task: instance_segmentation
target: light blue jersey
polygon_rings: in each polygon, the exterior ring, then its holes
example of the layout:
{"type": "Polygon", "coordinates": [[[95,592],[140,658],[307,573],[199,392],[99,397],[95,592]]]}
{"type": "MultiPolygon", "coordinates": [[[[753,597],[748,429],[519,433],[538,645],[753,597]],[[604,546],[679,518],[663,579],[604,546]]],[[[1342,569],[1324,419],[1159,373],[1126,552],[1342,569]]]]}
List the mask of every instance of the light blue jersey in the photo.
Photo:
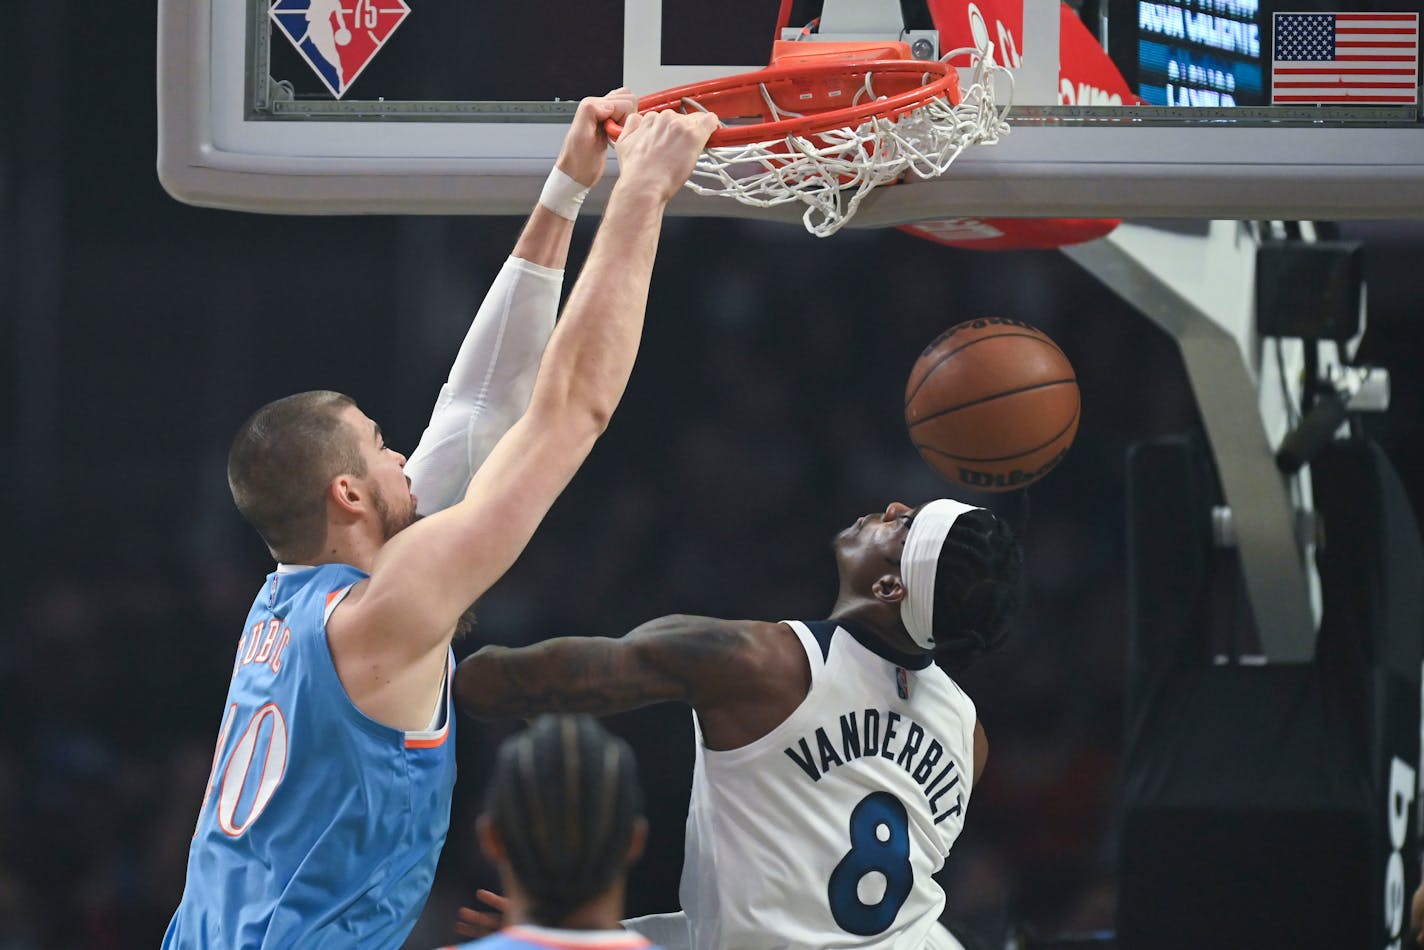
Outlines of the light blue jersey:
{"type": "Polygon", "coordinates": [[[448,686],[428,732],[405,732],[376,723],[351,704],[336,672],[325,634],[325,622],[350,587],[367,576],[349,565],[330,564],[311,568],[280,568],[269,576],[248,617],[238,648],[208,786],[190,849],[184,896],[164,938],[164,948],[398,947],[411,931],[427,898],[448,827],[455,768],[454,717],[448,686]]]}

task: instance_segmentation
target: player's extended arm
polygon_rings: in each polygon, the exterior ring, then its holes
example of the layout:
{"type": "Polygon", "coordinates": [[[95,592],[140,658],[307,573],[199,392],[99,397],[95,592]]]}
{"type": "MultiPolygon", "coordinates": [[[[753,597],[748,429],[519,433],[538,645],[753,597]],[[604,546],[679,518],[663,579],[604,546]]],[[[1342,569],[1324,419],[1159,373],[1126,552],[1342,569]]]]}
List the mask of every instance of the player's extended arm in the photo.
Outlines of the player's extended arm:
{"type": "Polygon", "coordinates": [[[552,331],[564,272],[511,257],[497,275],[467,334],[437,401],[426,429],[405,467],[423,516],[442,510],[461,499],[470,479],[497,442],[528,406],[542,353],[552,331]]]}
{"type": "MultiPolygon", "coordinates": [[[[607,425],[626,386],[639,343],[652,269],[665,206],[684,182],[716,122],[714,117],[660,113],[650,116],[631,115],[617,146],[621,171],[586,262],[542,359],[528,410],[495,447],[459,503],[396,534],[378,553],[364,590],[354,593],[336,615],[345,636],[409,656],[426,655],[436,647],[443,649],[460,614],[509,568],[607,425]]],[[[591,109],[575,121],[602,122],[591,109]]]]}
{"type": "MultiPolygon", "coordinates": [[[[444,509],[462,498],[471,478],[498,441],[528,407],[542,353],[553,330],[574,221],[585,192],[600,181],[606,165],[607,144],[590,125],[572,124],[544,193],[529,218],[512,253],[492,283],[468,331],[420,441],[404,468],[424,516],[444,509]]],[[[636,98],[622,87],[601,98],[610,109],[626,114],[636,108],[636,98]]]]}
{"type": "Polygon", "coordinates": [[[798,704],[809,686],[809,668],[796,635],[783,624],[676,615],[645,623],[622,638],[576,637],[558,638],[523,648],[485,647],[459,663],[454,684],[459,710],[475,718],[527,717],[546,712],[578,712],[610,714],[665,701],[683,701],[697,709],[713,747],[732,747],[759,737],[780,722],[798,704]]]}

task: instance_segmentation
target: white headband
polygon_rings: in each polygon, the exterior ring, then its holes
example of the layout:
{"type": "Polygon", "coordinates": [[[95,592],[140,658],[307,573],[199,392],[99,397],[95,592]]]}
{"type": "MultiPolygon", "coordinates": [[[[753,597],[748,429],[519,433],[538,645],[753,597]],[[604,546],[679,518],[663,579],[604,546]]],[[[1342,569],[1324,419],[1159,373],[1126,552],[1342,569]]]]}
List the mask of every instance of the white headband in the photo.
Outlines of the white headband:
{"type": "Polygon", "coordinates": [[[920,507],[909,529],[901,559],[901,579],[906,592],[901,604],[901,618],[912,639],[921,647],[931,650],[934,646],[933,624],[934,592],[938,561],[944,542],[959,515],[976,508],[951,499],[939,499],[920,507]]]}

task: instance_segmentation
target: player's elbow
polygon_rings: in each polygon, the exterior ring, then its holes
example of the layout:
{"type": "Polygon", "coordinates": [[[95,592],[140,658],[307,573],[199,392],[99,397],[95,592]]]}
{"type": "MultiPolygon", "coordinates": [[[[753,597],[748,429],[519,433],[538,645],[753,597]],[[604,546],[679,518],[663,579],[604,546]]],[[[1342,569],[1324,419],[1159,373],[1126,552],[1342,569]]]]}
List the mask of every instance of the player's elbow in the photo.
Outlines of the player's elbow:
{"type": "MultiPolygon", "coordinates": [[[[563,336],[556,331],[542,360],[530,403],[530,410],[565,417],[590,427],[596,435],[606,430],[626,388],[631,361],[626,365],[614,340],[599,340],[587,333],[563,336]]],[[[596,319],[596,314],[569,315],[566,309],[564,327],[596,319]]]]}
{"type": "Polygon", "coordinates": [[[593,397],[573,403],[569,408],[567,422],[568,429],[579,436],[588,439],[590,444],[605,433],[611,422],[616,403],[605,403],[593,397]]]}
{"type": "Polygon", "coordinates": [[[457,666],[454,681],[454,694],[457,710],[467,717],[485,720],[497,718],[500,712],[497,701],[497,693],[493,679],[497,664],[495,654],[504,649],[496,646],[487,646],[462,660],[457,666]]]}
{"type": "Polygon", "coordinates": [[[621,390],[613,391],[606,385],[600,385],[591,379],[582,381],[572,390],[569,402],[569,412],[573,414],[578,422],[596,437],[602,435],[607,429],[620,400],[621,390]]]}
{"type": "Polygon", "coordinates": [[[589,422],[592,426],[596,437],[601,436],[608,428],[611,423],[617,404],[617,400],[609,400],[603,403],[593,403],[587,409],[589,422]]]}
{"type": "Polygon", "coordinates": [[[530,406],[529,414],[536,422],[539,431],[557,433],[560,444],[571,447],[581,447],[585,452],[591,449],[593,444],[609,427],[617,401],[602,398],[597,394],[574,390],[557,394],[538,394],[530,406]]]}

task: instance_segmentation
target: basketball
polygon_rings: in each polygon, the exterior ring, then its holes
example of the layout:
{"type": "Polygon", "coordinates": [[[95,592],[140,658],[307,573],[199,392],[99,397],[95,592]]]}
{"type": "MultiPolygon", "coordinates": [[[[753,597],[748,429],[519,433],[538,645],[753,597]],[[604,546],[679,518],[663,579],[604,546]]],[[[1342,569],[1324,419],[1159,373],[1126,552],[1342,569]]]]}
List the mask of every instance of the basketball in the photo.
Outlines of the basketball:
{"type": "Polygon", "coordinates": [[[1080,396],[1073,367],[1058,346],[1044,332],[1019,321],[1001,318],[982,318],[958,324],[937,337],[919,356],[907,381],[904,411],[910,438],[924,460],[938,473],[956,484],[982,491],[1003,491],[1023,487],[1041,478],[1060,461],[1074,439],[1079,422],[1080,396]]]}
{"type": "Polygon", "coordinates": [[[343,27],[337,30],[334,35],[335,42],[339,45],[346,45],[350,43],[352,38],[350,31],[343,27]]]}

